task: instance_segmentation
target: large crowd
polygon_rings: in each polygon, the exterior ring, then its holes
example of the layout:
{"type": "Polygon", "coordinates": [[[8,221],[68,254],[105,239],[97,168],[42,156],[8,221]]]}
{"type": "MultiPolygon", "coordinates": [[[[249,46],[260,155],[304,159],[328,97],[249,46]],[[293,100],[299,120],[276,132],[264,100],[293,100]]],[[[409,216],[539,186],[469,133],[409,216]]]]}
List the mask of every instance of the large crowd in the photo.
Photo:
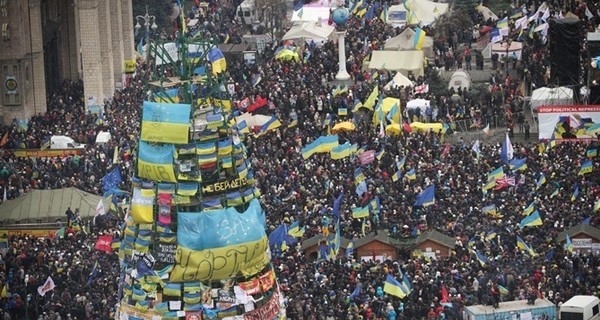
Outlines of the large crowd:
{"type": "MultiPolygon", "coordinates": [[[[512,126],[512,114],[520,111],[514,101],[525,92],[517,90],[524,80],[535,87],[547,85],[548,55],[544,37],[538,33],[526,40],[516,79],[491,69],[491,85],[483,98],[464,89],[461,100],[449,99],[454,92],[415,94],[413,88],[382,89],[393,74],[379,69],[377,79],[362,67],[363,59],[400,31],[376,19],[366,22],[354,16],[349,20],[346,48],[349,72],[355,82],[345,94],[333,95],[335,87],[329,84],[337,72],[337,47],[334,42],[306,45],[300,62],[276,60],[274,46],[260,53],[259,63],[248,65],[236,60],[228,61],[228,74],[235,86],[234,101],[265,96],[273,104],[257,112],[277,116],[284,126],[259,137],[247,136],[246,141],[270,231],[283,223],[298,221],[306,230],[303,239],[334,232],[337,225],[332,210],[334,200],[343,193],[339,226],[343,238],[356,239],[377,231],[399,238],[414,237],[416,233],[434,229],[457,240],[452,256],[438,260],[412,256],[402,251],[398,261],[359,261],[350,256],[332,261],[313,261],[293,245],[283,252],[273,247],[278,280],[287,301],[288,319],[461,319],[463,305],[492,304],[498,284],[508,289],[502,300],[527,299],[532,292],[559,305],[575,294],[600,294],[600,262],[597,255],[569,253],[557,240],[557,234],[583,221],[596,226],[600,223],[593,206],[600,194],[600,164],[593,158],[593,172],[579,176],[578,172],[590,149],[598,148],[598,140],[586,144],[574,142],[539,148],[538,144],[514,144],[515,158],[526,158],[527,170],[513,171],[499,157],[501,145],[482,143],[480,153],[475,152],[471,142],[446,143],[441,132],[416,132],[399,136],[382,135],[371,124],[372,112],[364,110],[338,117],[338,107],[352,108],[358,100],[365,101],[375,85],[388,97],[400,98],[403,105],[412,98],[423,97],[433,101],[427,122],[445,122],[451,127],[458,118],[479,118],[481,128],[495,116],[501,116],[506,127],[512,126]],[[382,156],[362,169],[369,189],[359,197],[355,191],[354,171],[359,166],[355,157],[333,161],[328,154],[317,154],[303,160],[300,148],[329,131],[324,119],[334,123],[352,119],[357,130],[339,133],[340,143],[355,143],[365,150],[386,150],[382,156]],[[382,291],[386,275],[408,275],[413,293],[401,300],[382,291]],[[504,171],[515,178],[515,185],[496,191],[483,189],[489,172],[504,164],[504,171]],[[352,218],[352,207],[363,206],[376,197],[380,199],[381,213],[370,216],[365,223],[352,218]],[[518,225],[524,208],[533,202],[543,220],[543,225],[521,229],[518,225]],[[412,206],[417,196],[431,183],[436,185],[435,204],[426,208],[412,206]],[[405,176],[394,182],[392,178],[404,158],[404,173],[415,168],[416,180],[405,176]],[[533,256],[517,248],[516,235],[525,240],[537,254],[533,256]],[[490,216],[481,208],[494,203],[500,216],[490,216]],[[490,259],[484,265],[472,253],[473,249],[490,259]],[[548,181],[540,188],[537,183],[542,173],[548,181]],[[497,234],[492,238],[480,236],[492,230],[497,234]],[[581,192],[572,200],[575,187],[581,192]]],[[[48,101],[48,112],[31,117],[25,129],[16,121],[1,132],[10,132],[10,139],[2,150],[0,183],[6,199],[14,199],[33,189],[77,188],[102,195],[101,178],[118,165],[124,179],[119,188],[128,191],[134,172],[136,140],[149,67],[141,61],[129,87],[119,91],[105,104],[102,116],[85,111],[82,82],[66,82],[48,101]],[[87,146],[83,155],[61,158],[15,158],[12,149],[39,148],[50,135],[66,135],[87,146]],[[113,137],[107,144],[95,145],[95,137],[99,131],[109,131],[113,137]]],[[[0,261],[0,284],[3,289],[0,304],[0,319],[111,319],[118,296],[119,263],[117,256],[93,249],[98,235],[118,233],[118,221],[80,230],[70,229],[51,240],[22,236],[10,237],[0,261]],[[42,297],[36,291],[50,275],[57,287],[42,297]]],[[[464,59],[464,48],[475,41],[469,29],[450,34],[426,27],[428,34],[435,36],[435,58],[426,69],[425,76],[411,79],[418,84],[428,81],[437,68],[456,68],[464,59]]],[[[241,42],[241,26],[233,22],[234,8],[210,4],[208,12],[202,14],[195,30],[205,37],[218,36],[233,42],[241,42]]],[[[591,31],[598,25],[598,12],[590,5],[595,18],[587,18],[584,3],[556,1],[547,2],[555,17],[569,10],[580,17],[591,31]]],[[[474,13],[473,24],[492,25],[474,13]]],[[[529,2],[526,8],[534,8],[541,3],[529,2]]],[[[412,121],[407,112],[403,113],[403,121],[412,121]]]]}

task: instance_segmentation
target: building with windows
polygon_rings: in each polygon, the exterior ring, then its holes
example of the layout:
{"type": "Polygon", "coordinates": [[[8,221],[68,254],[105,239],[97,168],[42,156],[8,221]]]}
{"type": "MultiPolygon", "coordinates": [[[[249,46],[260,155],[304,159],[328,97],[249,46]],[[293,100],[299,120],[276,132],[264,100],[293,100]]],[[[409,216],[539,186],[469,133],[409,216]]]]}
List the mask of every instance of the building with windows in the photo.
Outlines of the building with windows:
{"type": "Polygon", "coordinates": [[[125,64],[134,61],[135,55],[133,44],[133,23],[132,0],[0,0],[0,25],[2,30],[0,40],[0,121],[6,123],[15,118],[26,118],[46,111],[47,94],[58,88],[64,80],[83,80],[86,103],[102,105],[105,98],[113,95],[115,88],[122,86],[125,78],[125,64]]]}

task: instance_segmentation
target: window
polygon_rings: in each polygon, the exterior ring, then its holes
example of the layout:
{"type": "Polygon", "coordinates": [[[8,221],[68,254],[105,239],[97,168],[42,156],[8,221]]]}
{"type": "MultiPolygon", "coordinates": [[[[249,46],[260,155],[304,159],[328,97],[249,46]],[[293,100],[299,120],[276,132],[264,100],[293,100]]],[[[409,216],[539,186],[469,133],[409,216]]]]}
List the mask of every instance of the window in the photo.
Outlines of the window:
{"type": "Polygon", "coordinates": [[[600,311],[599,310],[599,306],[598,304],[594,306],[593,309],[593,315],[597,315],[600,311]]]}
{"type": "Polygon", "coordinates": [[[563,312],[565,311],[561,312],[561,315],[560,319],[563,320],[583,320],[583,313],[569,312],[563,312]]]}

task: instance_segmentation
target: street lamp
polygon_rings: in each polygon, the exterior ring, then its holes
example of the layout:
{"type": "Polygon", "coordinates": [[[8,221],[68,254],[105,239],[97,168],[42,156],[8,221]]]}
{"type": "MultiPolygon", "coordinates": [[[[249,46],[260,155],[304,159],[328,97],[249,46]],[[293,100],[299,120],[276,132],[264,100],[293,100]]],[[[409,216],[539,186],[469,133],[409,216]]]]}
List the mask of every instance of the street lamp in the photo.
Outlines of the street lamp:
{"type": "MultiPolygon", "coordinates": [[[[136,15],[136,22],[135,29],[137,33],[142,27],[142,23],[144,25],[146,33],[147,40],[151,40],[150,35],[150,30],[151,28],[154,33],[158,28],[158,27],[155,22],[156,18],[154,15],[149,15],[148,11],[148,7],[146,5],[146,11],[144,16],[140,15],[136,15]]],[[[150,57],[149,56],[150,48],[149,41],[145,41],[148,43],[148,48],[146,51],[146,58],[150,57]]]]}

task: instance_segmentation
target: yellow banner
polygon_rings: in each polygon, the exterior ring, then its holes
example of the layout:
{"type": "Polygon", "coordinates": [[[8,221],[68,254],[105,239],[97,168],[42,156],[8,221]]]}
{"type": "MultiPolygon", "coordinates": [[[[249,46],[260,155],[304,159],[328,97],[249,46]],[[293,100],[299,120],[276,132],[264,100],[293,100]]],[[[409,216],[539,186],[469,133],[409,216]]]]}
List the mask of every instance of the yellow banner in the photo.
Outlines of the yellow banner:
{"type": "Polygon", "coordinates": [[[150,163],[142,160],[138,158],[138,176],[142,178],[146,178],[150,180],[164,182],[177,182],[172,164],[164,164],[150,163]]]}
{"type": "Polygon", "coordinates": [[[124,62],[124,65],[125,73],[134,73],[136,68],[136,61],[133,59],[129,60],[125,60],[124,62]]]}
{"type": "Polygon", "coordinates": [[[189,128],[189,124],[185,124],[164,122],[160,122],[142,121],[141,134],[141,140],[152,142],[175,143],[184,144],[188,143],[189,128]]]}
{"type": "Polygon", "coordinates": [[[235,245],[224,247],[197,251],[182,247],[178,247],[176,255],[176,264],[170,276],[170,282],[183,282],[213,280],[221,280],[234,277],[241,273],[244,276],[249,276],[257,274],[265,268],[269,262],[269,258],[267,254],[268,244],[267,236],[257,241],[247,242],[235,245]]]}
{"type": "Polygon", "coordinates": [[[14,151],[15,156],[20,158],[33,157],[66,157],[74,155],[81,155],[85,149],[48,149],[44,150],[32,149],[19,149],[14,151]]]}
{"type": "Polygon", "coordinates": [[[153,207],[155,195],[154,190],[150,189],[143,189],[135,188],[132,195],[131,216],[133,217],[134,223],[138,224],[141,223],[153,223],[153,207]]]}

